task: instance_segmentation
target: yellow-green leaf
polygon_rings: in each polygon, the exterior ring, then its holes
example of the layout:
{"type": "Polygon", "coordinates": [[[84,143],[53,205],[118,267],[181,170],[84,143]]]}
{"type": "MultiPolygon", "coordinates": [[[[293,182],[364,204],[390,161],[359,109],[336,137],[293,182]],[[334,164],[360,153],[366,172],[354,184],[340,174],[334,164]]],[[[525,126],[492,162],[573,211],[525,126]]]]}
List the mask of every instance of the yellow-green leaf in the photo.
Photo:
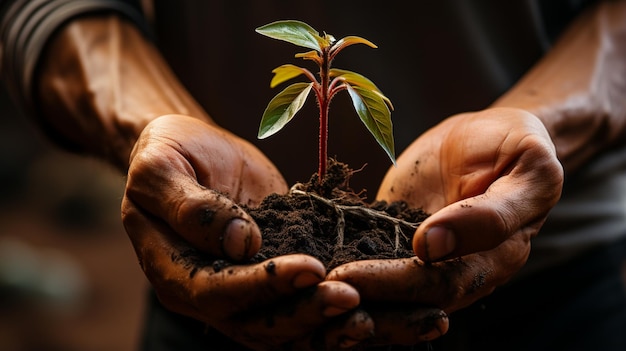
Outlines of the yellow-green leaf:
{"type": "Polygon", "coordinates": [[[285,64],[274,69],[274,70],[271,72],[275,74],[270,83],[270,87],[273,88],[282,83],[298,76],[305,73],[304,69],[294,65],[290,64],[285,64]]]}
{"type": "Polygon", "coordinates": [[[370,41],[364,38],[356,36],[348,36],[341,39],[335,43],[331,49],[331,53],[335,54],[344,49],[345,47],[356,44],[364,44],[372,48],[377,48],[377,46],[370,41]]]}
{"type": "Polygon", "coordinates": [[[391,103],[390,99],[386,97],[374,83],[363,75],[350,71],[336,68],[332,68],[329,73],[330,77],[337,78],[343,80],[347,83],[352,86],[356,86],[376,92],[385,102],[392,111],[394,110],[393,104],[391,103]]]}
{"type": "Polygon", "coordinates": [[[321,64],[322,60],[317,50],[313,50],[303,53],[298,53],[294,56],[297,58],[302,58],[306,60],[311,60],[321,64]]]}
{"type": "Polygon", "coordinates": [[[347,89],[352,100],[355,109],[361,120],[379,144],[384,150],[395,165],[395,150],[393,134],[393,127],[391,119],[391,113],[387,105],[381,96],[374,91],[356,86],[347,85],[347,89]]]}
{"type": "Polygon", "coordinates": [[[260,27],[255,30],[258,33],[274,39],[282,40],[298,46],[304,47],[319,51],[321,52],[322,47],[330,45],[327,40],[320,36],[317,31],[307,24],[303,22],[294,20],[284,20],[282,21],[277,21],[260,27]]]}
{"type": "Polygon", "coordinates": [[[303,106],[314,83],[296,83],[291,85],[279,93],[270,101],[263,114],[258,134],[258,139],[264,139],[274,134],[283,128],[303,106]]]}

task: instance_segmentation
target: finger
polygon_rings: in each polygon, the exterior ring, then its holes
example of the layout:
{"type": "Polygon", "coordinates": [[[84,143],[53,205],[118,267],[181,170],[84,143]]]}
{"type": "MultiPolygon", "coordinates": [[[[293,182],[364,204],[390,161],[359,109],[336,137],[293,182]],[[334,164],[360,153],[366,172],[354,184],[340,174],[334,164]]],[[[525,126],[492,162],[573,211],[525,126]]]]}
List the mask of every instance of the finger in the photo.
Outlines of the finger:
{"type": "Polygon", "coordinates": [[[404,259],[357,261],[337,267],[328,274],[327,280],[338,280],[346,282],[358,290],[362,301],[394,301],[412,303],[419,303],[440,308],[448,313],[468,305],[492,292],[495,287],[504,283],[526,263],[530,249],[530,243],[527,235],[516,234],[491,251],[477,253],[451,260],[433,263],[425,263],[416,257],[404,259]]]}
{"type": "Polygon", "coordinates": [[[361,345],[375,335],[375,328],[374,321],[368,313],[364,310],[359,308],[349,313],[336,318],[323,330],[322,337],[317,339],[323,341],[324,347],[320,347],[321,342],[313,343],[315,350],[343,350],[355,347],[361,345]]]}
{"type": "MultiPolygon", "coordinates": [[[[257,252],[261,244],[261,233],[253,219],[240,207],[226,196],[202,186],[191,175],[193,171],[187,161],[181,157],[151,157],[155,152],[144,151],[136,155],[129,171],[125,195],[154,216],[165,219],[170,227],[197,249],[216,256],[226,256],[234,260],[248,259],[257,252]]],[[[155,154],[160,155],[171,153],[170,149],[155,154]]],[[[153,147],[164,148],[162,144],[153,147]]]]}
{"type": "Polygon", "coordinates": [[[431,341],[445,334],[448,330],[449,326],[449,322],[447,314],[440,309],[436,308],[430,308],[422,306],[412,307],[405,304],[401,305],[392,303],[383,305],[364,306],[368,311],[375,322],[376,327],[374,332],[374,336],[366,341],[366,345],[414,345],[426,341],[431,341]]]}
{"type": "MultiPolygon", "coordinates": [[[[155,216],[167,219],[168,224],[179,235],[199,250],[215,256],[221,257],[225,256],[233,260],[238,261],[250,258],[260,249],[262,239],[260,231],[253,219],[240,207],[227,197],[217,192],[200,187],[194,184],[185,184],[179,180],[174,188],[172,184],[166,184],[161,186],[171,189],[177,189],[160,192],[160,200],[147,199],[141,195],[137,196],[137,192],[128,191],[128,198],[139,199],[144,207],[155,216]]],[[[144,190],[139,193],[145,194],[144,190]]],[[[155,197],[159,195],[155,193],[155,197]]]]}
{"type": "Polygon", "coordinates": [[[326,351],[355,349],[374,336],[374,322],[367,312],[359,308],[334,318],[307,338],[299,339],[285,347],[283,349],[298,351],[313,351],[326,350],[326,351]]]}
{"type": "MultiPolygon", "coordinates": [[[[184,313],[205,321],[211,318],[218,319],[266,304],[273,303],[302,289],[313,286],[322,281],[325,275],[325,268],[321,262],[309,256],[301,255],[280,256],[257,264],[244,265],[220,266],[214,258],[198,251],[178,237],[168,226],[156,219],[146,216],[126,197],[123,202],[123,222],[134,246],[141,265],[146,275],[160,296],[171,303],[184,301],[187,305],[172,305],[173,308],[186,307],[184,313]]],[[[330,302],[341,306],[345,301],[331,299],[330,302]]],[[[167,301],[162,301],[167,308],[167,301]]]]}
{"type": "Polygon", "coordinates": [[[520,140],[503,143],[501,153],[506,154],[503,169],[503,174],[490,185],[483,194],[467,198],[447,206],[436,212],[423,222],[414,235],[413,248],[418,257],[426,261],[434,261],[458,257],[472,253],[491,249],[497,246],[513,234],[522,232],[534,236],[545,220],[549,211],[559,199],[563,180],[562,168],[556,157],[554,148],[543,129],[529,127],[530,132],[520,140]]]}
{"type": "MultiPolygon", "coordinates": [[[[275,350],[280,344],[282,349],[302,350],[329,349],[328,346],[339,343],[337,338],[349,336],[355,340],[359,340],[371,336],[373,325],[371,321],[364,318],[360,320],[353,320],[349,327],[343,326],[331,336],[319,331],[328,321],[357,307],[359,303],[359,295],[355,289],[344,283],[336,282],[323,282],[307,291],[279,301],[275,304],[252,312],[248,311],[234,318],[233,323],[224,328],[224,333],[236,339],[243,340],[244,345],[257,350],[275,350]]],[[[339,318],[343,320],[348,318],[339,318]]]]}

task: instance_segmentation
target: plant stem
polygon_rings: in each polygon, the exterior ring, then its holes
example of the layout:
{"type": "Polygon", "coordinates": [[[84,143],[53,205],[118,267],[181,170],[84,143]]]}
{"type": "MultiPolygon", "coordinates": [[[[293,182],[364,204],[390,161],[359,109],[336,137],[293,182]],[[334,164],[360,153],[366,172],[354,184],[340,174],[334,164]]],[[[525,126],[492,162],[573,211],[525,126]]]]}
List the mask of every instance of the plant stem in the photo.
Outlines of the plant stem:
{"type": "Polygon", "coordinates": [[[327,154],[328,132],[328,116],[330,100],[329,91],[329,72],[330,66],[329,49],[325,48],[322,53],[322,62],[320,67],[321,93],[319,97],[319,108],[320,116],[319,120],[320,124],[319,131],[319,165],[318,170],[319,182],[322,183],[322,181],[325,176],[327,165],[327,154]]]}
{"type": "Polygon", "coordinates": [[[319,180],[320,184],[325,176],[327,165],[327,151],[328,129],[328,100],[320,106],[320,124],[319,147],[319,168],[318,170],[319,180]]]}

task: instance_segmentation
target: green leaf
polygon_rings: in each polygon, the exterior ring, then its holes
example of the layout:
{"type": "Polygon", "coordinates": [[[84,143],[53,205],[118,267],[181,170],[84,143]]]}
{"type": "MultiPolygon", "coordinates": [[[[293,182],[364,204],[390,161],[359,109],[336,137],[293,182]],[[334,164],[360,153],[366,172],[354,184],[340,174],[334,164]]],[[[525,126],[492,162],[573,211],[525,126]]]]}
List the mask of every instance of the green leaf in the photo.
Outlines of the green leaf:
{"type": "Polygon", "coordinates": [[[347,83],[352,86],[357,86],[366,89],[371,90],[379,94],[391,110],[394,110],[393,104],[391,103],[390,99],[386,97],[374,83],[363,75],[350,71],[336,68],[332,68],[329,73],[330,77],[335,77],[338,79],[344,80],[347,83]]]}
{"type": "Polygon", "coordinates": [[[283,128],[303,106],[314,83],[296,83],[291,85],[279,93],[270,101],[263,114],[258,134],[258,139],[264,139],[274,134],[283,128]]]}
{"type": "Polygon", "coordinates": [[[286,64],[276,68],[271,72],[275,74],[270,83],[270,87],[273,88],[282,83],[298,76],[305,73],[305,71],[303,68],[290,64],[286,64]]]}
{"type": "Polygon", "coordinates": [[[355,109],[361,120],[390,158],[394,165],[396,164],[393,131],[393,127],[391,119],[391,113],[387,105],[381,96],[374,91],[356,86],[347,85],[347,89],[352,100],[355,109]]]}
{"type": "Polygon", "coordinates": [[[281,21],[277,21],[260,27],[255,30],[258,33],[274,39],[282,40],[298,46],[309,48],[321,52],[322,47],[330,45],[328,41],[319,35],[317,31],[307,24],[303,22],[294,20],[285,20],[281,21]]]}

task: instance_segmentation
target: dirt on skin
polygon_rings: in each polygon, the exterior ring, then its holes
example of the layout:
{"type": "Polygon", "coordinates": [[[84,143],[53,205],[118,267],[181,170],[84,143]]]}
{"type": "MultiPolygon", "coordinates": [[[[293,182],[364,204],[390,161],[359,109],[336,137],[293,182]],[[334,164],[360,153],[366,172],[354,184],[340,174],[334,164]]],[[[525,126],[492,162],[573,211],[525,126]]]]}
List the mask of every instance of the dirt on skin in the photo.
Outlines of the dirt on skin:
{"type": "MultiPolygon", "coordinates": [[[[287,195],[272,194],[266,197],[259,207],[250,208],[242,206],[255,220],[262,232],[263,240],[261,250],[251,259],[250,263],[262,262],[273,257],[295,253],[303,253],[318,258],[326,267],[328,271],[344,263],[367,259],[389,259],[413,257],[412,244],[413,233],[419,224],[429,215],[420,209],[411,208],[404,202],[389,203],[381,201],[367,203],[362,195],[354,192],[349,186],[349,179],[356,172],[344,164],[330,158],[326,176],[321,184],[316,173],[307,183],[294,185],[287,195]]],[[[211,261],[204,257],[186,253],[182,258],[193,267],[201,267],[211,265],[215,272],[227,269],[232,263],[222,260],[211,261]]],[[[248,350],[228,339],[212,328],[206,328],[207,337],[217,349],[240,350],[248,350]]],[[[419,320],[422,331],[431,330],[441,318],[441,312],[435,311],[432,315],[419,320]]],[[[381,350],[422,350],[421,345],[370,347],[362,345],[356,349],[381,350]]],[[[276,268],[274,262],[270,260],[264,268],[271,274],[276,268]]],[[[416,318],[411,309],[407,309],[407,320],[411,321],[416,318]]],[[[373,304],[366,308],[380,308],[373,304]]],[[[430,349],[430,344],[423,344],[426,349],[430,349]]],[[[267,324],[273,324],[270,315],[267,324]]],[[[389,302],[385,302],[385,308],[390,307],[389,302]]],[[[193,268],[190,274],[194,274],[197,268],[193,268]]]]}
{"type": "Polygon", "coordinates": [[[348,262],[366,259],[384,259],[410,257],[414,256],[411,243],[415,228],[429,215],[419,209],[410,208],[405,202],[388,203],[381,201],[366,203],[362,197],[349,188],[349,179],[355,172],[346,165],[333,159],[329,159],[328,171],[321,184],[316,173],[306,184],[296,184],[287,195],[270,194],[257,208],[246,208],[261,229],[263,238],[262,249],[251,261],[260,262],[272,257],[294,253],[303,253],[316,257],[325,264],[328,270],[348,262]]]}

